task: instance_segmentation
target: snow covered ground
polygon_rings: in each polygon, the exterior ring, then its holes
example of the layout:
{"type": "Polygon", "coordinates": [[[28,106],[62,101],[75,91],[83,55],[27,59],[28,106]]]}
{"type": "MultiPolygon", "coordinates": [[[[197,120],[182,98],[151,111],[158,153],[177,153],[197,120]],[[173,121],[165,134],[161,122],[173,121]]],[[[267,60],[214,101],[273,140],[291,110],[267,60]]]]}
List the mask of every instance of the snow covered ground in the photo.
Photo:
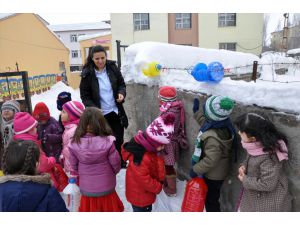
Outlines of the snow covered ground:
{"type": "MultiPolygon", "coordinates": [[[[59,82],[52,86],[50,90],[39,95],[35,95],[31,97],[33,109],[36,104],[41,101],[45,103],[49,108],[51,116],[57,119],[59,115],[60,111],[57,110],[56,105],[56,99],[58,94],[63,91],[67,91],[71,93],[72,97],[72,100],[81,101],[80,96],[79,89],[75,90],[68,86],[66,86],[63,82],[59,82]]],[[[162,191],[157,197],[156,201],[153,206],[153,212],[180,212],[182,199],[183,199],[184,191],[186,182],[181,181],[177,180],[178,194],[176,197],[169,197],[162,191]]],[[[117,176],[117,185],[116,190],[124,205],[126,212],[132,212],[131,204],[127,202],[125,194],[125,176],[126,170],[122,169],[117,176]]]]}
{"type": "Polygon", "coordinates": [[[153,42],[142,42],[131,45],[126,49],[124,63],[122,66],[122,72],[126,82],[131,82],[145,84],[149,86],[156,85],[172,85],[179,89],[194,92],[201,94],[213,94],[226,95],[238,102],[248,105],[254,104],[266,107],[271,107],[283,112],[291,112],[300,115],[300,73],[299,65],[294,67],[289,68],[289,73],[286,75],[274,75],[276,67],[266,65],[261,68],[262,76],[263,80],[258,80],[255,82],[236,81],[229,78],[223,78],[221,82],[217,84],[196,81],[184,68],[191,68],[198,63],[209,63],[215,61],[221,62],[225,69],[240,67],[237,72],[242,75],[246,73],[252,72],[252,65],[255,60],[260,64],[277,63],[288,63],[295,62],[294,59],[273,55],[267,54],[261,59],[252,54],[224,50],[208,49],[153,42]],[[161,75],[153,78],[146,77],[142,72],[142,68],[145,68],[150,62],[158,62],[164,68],[177,68],[162,70],[161,75]],[[284,83],[274,82],[273,79],[279,81],[284,83]],[[299,81],[295,82],[286,83],[286,81],[299,81]]]}

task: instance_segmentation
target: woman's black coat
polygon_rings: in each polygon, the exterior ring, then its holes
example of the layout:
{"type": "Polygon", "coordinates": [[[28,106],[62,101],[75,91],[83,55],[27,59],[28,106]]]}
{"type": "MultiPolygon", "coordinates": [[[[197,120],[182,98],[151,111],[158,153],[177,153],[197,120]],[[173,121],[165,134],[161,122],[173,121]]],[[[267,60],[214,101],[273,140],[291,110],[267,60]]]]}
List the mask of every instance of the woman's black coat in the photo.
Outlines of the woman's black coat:
{"type": "MultiPolygon", "coordinates": [[[[89,68],[87,67],[82,70],[81,76],[80,89],[80,96],[84,105],[87,107],[91,107],[92,106],[97,107],[101,109],[99,91],[99,85],[98,80],[95,73],[95,69],[92,67],[89,68]]],[[[116,105],[118,109],[121,125],[126,128],[128,127],[128,119],[122,104],[124,103],[124,99],[122,103],[118,103],[116,100],[118,98],[118,94],[122,94],[125,100],[126,94],[126,86],[124,80],[120,71],[116,65],[115,61],[107,60],[106,63],[106,71],[109,78],[111,84],[116,105]]]]}

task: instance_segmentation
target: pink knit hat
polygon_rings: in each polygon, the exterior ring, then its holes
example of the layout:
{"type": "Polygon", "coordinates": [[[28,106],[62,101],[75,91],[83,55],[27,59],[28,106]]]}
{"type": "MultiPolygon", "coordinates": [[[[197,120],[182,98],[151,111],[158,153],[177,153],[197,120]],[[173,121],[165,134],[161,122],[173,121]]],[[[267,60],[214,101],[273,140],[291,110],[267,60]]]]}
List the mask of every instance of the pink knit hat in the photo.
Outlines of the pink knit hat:
{"type": "Polygon", "coordinates": [[[15,114],[14,120],[13,122],[14,132],[16,135],[26,133],[32,129],[37,126],[38,123],[29,113],[25,112],[19,112],[15,114]]]}
{"type": "Polygon", "coordinates": [[[146,139],[156,148],[163,145],[169,144],[171,140],[174,130],[175,115],[172,113],[165,113],[160,116],[153,121],[147,128],[145,132],[146,136],[146,139]]]}
{"type": "Polygon", "coordinates": [[[75,101],[70,101],[66,103],[61,107],[67,112],[67,113],[69,117],[69,121],[71,122],[79,119],[85,108],[85,107],[81,102],[75,101]]]}

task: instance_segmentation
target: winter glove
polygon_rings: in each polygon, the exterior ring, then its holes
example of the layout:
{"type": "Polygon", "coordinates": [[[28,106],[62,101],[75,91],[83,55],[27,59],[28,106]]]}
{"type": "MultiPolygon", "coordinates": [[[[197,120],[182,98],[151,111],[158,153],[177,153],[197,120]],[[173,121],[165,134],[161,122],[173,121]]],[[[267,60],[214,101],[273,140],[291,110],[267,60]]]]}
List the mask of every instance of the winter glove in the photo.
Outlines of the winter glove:
{"type": "Polygon", "coordinates": [[[193,112],[196,113],[199,109],[199,99],[195,98],[194,100],[193,107],[193,112]]]}
{"type": "Polygon", "coordinates": [[[199,175],[192,170],[194,169],[190,169],[189,176],[192,178],[194,178],[198,176],[199,175]]]}

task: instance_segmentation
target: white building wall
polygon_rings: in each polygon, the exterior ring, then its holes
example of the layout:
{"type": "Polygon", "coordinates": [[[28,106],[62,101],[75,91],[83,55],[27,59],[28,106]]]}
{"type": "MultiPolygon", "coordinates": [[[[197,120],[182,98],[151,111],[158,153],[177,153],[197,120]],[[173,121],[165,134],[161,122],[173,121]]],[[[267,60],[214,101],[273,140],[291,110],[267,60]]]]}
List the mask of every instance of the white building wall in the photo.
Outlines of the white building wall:
{"type": "MultiPolygon", "coordinates": [[[[150,30],[144,30],[134,31],[133,20],[133,13],[110,13],[111,19],[112,45],[113,57],[115,61],[117,58],[116,44],[116,40],[120,40],[122,45],[129,45],[135,43],[146,41],[150,41],[163,42],[168,43],[168,13],[149,13],[150,26],[150,30]]],[[[121,53],[123,56],[124,50],[122,49],[121,53]]]]}
{"type": "Polygon", "coordinates": [[[263,24],[264,22],[263,17],[264,17],[263,13],[236,13],[236,26],[220,27],[218,25],[218,13],[200,13],[198,17],[199,31],[199,46],[205,48],[210,48],[219,49],[219,43],[223,43],[236,42],[236,51],[251,53],[258,55],[262,52],[263,36],[263,24]]]}
{"type": "Polygon", "coordinates": [[[79,35],[86,35],[95,34],[100,32],[104,30],[81,30],[63,31],[54,31],[60,38],[66,46],[70,49],[70,53],[69,57],[70,61],[70,66],[78,66],[82,65],[82,60],[81,56],[83,55],[80,51],[80,45],[78,39],[79,35]],[[72,58],[72,50],[78,50],[78,58],[72,58]],[[71,36],[72,34],[76,34],[77,36],[77,42],[71,42],[71,36]]]}

